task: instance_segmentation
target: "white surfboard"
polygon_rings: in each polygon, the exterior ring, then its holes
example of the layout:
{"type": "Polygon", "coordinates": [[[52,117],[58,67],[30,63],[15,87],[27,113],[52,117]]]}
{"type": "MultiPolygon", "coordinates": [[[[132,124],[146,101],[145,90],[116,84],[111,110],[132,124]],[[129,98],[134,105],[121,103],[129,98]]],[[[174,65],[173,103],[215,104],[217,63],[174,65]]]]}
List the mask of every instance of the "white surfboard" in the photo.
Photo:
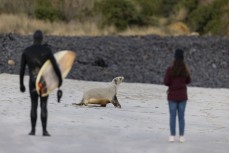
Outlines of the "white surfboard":
{"type": "MultiPolygon", "coordinates": [[[[50,60],[47,60],[42,67],[39,72],[36,81],[36,89],[37,93],[43,97],[46,96],[58,87],[59,81],[59,80],[53,68],[52,64],[50,60]]],[[[71,69],[73,64],[76,57],[76,56],[75,52],[67,50],[62,50],[64,51],[60,51],[54,54],[54,56],[59,67],[62,75],[62,79],[66,78],[71,69]]]]}

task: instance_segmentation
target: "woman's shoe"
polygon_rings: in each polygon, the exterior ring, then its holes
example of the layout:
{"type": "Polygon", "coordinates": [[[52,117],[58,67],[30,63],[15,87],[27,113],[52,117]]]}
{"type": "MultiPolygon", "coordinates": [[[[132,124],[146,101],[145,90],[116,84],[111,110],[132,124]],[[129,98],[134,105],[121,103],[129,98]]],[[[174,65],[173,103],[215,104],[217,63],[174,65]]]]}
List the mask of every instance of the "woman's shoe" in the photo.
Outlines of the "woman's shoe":
{"type": "Polygon", "coordinates": [[[175,140],[175,136],[170,136],[169,138],[169,142],[174,142],[175,140]]]}
{"type": "Polygon", "coordinates": [[[183,142],[184,144],[185,140],[184,136],[180,136],[179,140],[182,144],[183,142]]]}

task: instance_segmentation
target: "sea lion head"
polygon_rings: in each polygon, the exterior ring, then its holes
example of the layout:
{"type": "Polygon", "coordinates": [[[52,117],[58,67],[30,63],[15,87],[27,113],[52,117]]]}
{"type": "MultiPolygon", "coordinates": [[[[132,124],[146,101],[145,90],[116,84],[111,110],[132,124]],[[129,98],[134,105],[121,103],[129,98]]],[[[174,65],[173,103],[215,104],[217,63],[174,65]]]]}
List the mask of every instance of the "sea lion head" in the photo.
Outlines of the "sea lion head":
{"type": "Polygon", "coordinates": [[[115,77],[112,81],[112,83],[118,86],[119,84],[123,82],[124,78],[123,76],[117,76],[119,77],[115,77]]]}

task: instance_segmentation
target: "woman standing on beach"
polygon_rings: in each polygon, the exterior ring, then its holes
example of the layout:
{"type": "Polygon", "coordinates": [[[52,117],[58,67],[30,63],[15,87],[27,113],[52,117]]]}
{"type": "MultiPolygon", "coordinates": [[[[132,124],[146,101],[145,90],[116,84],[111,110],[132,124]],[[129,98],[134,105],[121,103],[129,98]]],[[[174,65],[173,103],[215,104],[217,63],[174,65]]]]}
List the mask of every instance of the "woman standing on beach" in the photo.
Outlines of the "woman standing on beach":
{"type": "Polygon", "coordinates": [[[169,139],[170,143],[175,141],[176,129],[176,116],[178,112],[179,128],[179,139],[180,143],[185,141],[184,137],[185,121],[185,113],[186,103],[188,99],[187,92],[187,86],[191,81],[190,74],[186,65],[184,61],[184,54],[183,50],[179,49],[178,48],[175,52],[175,59],[172,65],[173,66],[168,67],[164,79],[164,84],[169,87],[168,88],[167,95],[169,109],[170,119],[170,135],[169,139]]]}

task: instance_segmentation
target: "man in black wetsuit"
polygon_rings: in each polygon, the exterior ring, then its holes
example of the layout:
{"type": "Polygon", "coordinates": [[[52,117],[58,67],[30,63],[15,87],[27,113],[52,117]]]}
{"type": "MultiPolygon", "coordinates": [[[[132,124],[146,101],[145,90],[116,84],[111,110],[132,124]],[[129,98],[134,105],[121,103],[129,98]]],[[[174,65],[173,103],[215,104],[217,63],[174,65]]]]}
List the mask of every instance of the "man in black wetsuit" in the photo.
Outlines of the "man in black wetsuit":
{"type": "Polygon", "coordinates": [[[41,97],[37,94],[35,84],[36,78],[40,69],[46,60],[50,60],[59,79],[59,87],[61,86],[62,82],[61,72],[60,71],[52,52],[50,48],[46,46],[42,45],[43,36],[42,31],[38,30],[33,34],[34,41],[33,45],[30,46],[25,49],[23,53],[21,58],[20,79],[20,90],[21,92],[25,92],[24,79],[25,69],[27,64],[29,71],[29,78],[30,76],[29,83],[29,88],[31,100],[31,111],[30,115],[31,121],[31,127],[32,127],[31,131],[28,135],[35,135],[35,128],[36,126],[37,114],[38,98],[40,98],[41,115],[41,119],[43,131],[43,136],[50,136],[50,135],[47,130],[47,114],[48,116],[47,106],[48,96],[44,97],[41,97]]]}

